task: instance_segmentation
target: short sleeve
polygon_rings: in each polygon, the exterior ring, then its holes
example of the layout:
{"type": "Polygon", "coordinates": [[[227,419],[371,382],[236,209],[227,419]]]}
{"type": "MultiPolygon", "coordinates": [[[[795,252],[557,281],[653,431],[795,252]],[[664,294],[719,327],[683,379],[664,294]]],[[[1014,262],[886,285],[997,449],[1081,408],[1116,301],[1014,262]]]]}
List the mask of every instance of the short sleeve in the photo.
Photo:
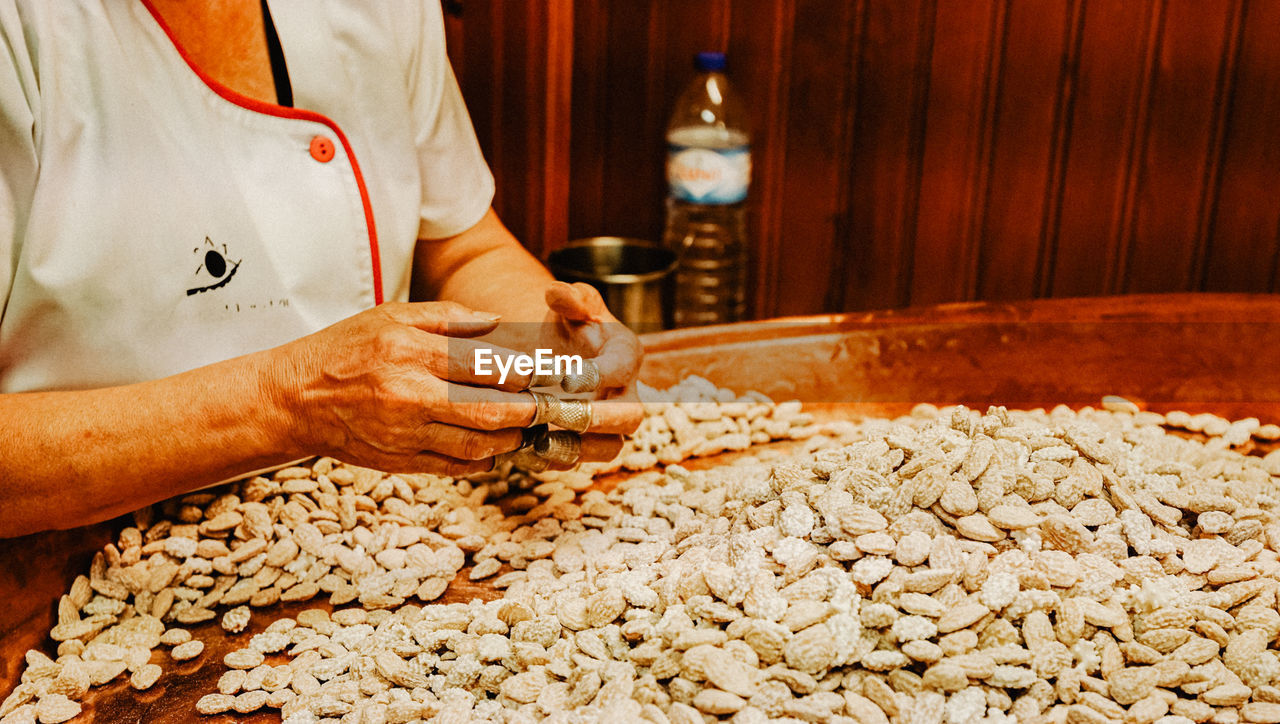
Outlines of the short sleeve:
{"type": "Polygon", "coordinates": [[[460,233],[475,225],[493,204],[494,178],[484,158],[445,49],[443,17],[439,3],[425,0],[419,3],[423,17],[409,74],[412,120],[422,188],[418,237],[425,239],[443,238],[460,233]]]}
{"type": "Polygon", "coordinates": [[[0,90],[0,324],[4,316],[26,227],[38,169],[35,138],[38,91],[34,66],[19,12],[12,0],[0,0],[0,90]]]}

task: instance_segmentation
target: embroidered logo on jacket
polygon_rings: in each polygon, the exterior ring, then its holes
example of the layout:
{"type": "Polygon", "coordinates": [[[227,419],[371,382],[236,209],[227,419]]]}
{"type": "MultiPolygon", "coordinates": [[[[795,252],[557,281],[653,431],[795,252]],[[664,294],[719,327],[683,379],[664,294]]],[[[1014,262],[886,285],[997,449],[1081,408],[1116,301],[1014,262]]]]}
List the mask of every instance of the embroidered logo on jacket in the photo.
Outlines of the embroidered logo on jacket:
{"type": "Polygon", "coordinates": [[[238,270],[241,260],[229,260],[226,244],[221,244],[221,250],[206,236],[204,244],[193,249],[193,253],[199,260],[195,275],[197,285],[185,291],[188,296],[217,289],[227,285],[238,270]]]}

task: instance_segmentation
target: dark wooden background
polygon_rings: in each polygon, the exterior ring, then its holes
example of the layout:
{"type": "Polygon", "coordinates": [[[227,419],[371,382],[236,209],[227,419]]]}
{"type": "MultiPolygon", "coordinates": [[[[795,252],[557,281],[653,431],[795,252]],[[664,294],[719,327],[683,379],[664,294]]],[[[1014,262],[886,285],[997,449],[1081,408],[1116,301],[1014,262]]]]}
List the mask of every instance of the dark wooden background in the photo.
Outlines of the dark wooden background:
{"type": "Polygon", "coordinates": [[[604,233],[659,239],[663,210],[663,129],[676,95],[692,75],[691,55],[706,48],[728,51],[730,77],[750,105],[756,170],[750,203],[755,315],[762,316],[885,308],[963,300],[995,300],[1167,291],[1280,292],[1280,0],[460,0],[447,23],[451,55],[480,138],[499,182],[498,212],[535,253],[543,254],[570,238],[604,233]]]}

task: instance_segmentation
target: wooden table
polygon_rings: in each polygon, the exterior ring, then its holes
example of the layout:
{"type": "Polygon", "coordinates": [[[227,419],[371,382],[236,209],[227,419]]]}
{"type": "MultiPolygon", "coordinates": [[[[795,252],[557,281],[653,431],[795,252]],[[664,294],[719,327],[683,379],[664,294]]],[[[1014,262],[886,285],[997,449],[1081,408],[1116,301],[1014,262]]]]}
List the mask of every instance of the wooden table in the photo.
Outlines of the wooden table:
{"type": "MultiPolygon", "coordinates": [[[[1268,295],[1164,295],[1093,299],[951,305],[887,312],[795,318],[665,332],[644,337],[647,355],[640,377],[656,387],[666,387],[693,373],[735,390],[756,389],[778,400],[797,398],[827,416],[901,414],[918,402],[1019,407],[1097,404],[1103,395],[1119,394],[1154,410],[1212,411],[1232,418],[1255,416],[1268,423],[1280,420],[1280,297],[1268,295]]],[[[54,653],[46,634],[55,618],[56,601],[77,574],[86,572],[93,553],[113,538],[125,522],[113,522],[0,542],[0,688],[7,695],[22,673],[24,652],[31,647],[54,653]]],[[[251,629],[232,638],[224,634],[214,621],[192,629],[207,644],[204,655],[176,667],[162,650],[152,659],[166,667],[166,674],[150,691],[139,694],[121,680],[90,693],[82,720],[113,722],[191,722],[196,698],[211,691],[223,670],[220,658],[273,620],[322,603],[315,601],[256,611],[251,629]]],[[[465,569],[441,600],[451,602],[499,596],[489,585],[468,582],[465,569]]],[[[277,716],[260,714],[249,717],[206,717],[202,721],[279,721],[277,716]]],[[[615,475],[597,482],[609,488],[622,477],[615,475]]],[[[722,462],[711,458],[698,467],[722,462]]]]}

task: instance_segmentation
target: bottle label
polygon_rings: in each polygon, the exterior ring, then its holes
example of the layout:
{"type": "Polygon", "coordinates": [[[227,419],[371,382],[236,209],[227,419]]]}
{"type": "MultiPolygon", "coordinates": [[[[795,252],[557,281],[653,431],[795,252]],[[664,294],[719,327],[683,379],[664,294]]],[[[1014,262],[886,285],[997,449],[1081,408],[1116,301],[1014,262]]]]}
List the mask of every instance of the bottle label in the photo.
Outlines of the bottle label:
{"type": "Polygon", "coordinates": [[[667,178],[671,196],[679,200],[700,204],[718,205],[739,203],[746,198],[751,174],[751,154],[748,146],[719,149],[668,144],[667,178]]]}

